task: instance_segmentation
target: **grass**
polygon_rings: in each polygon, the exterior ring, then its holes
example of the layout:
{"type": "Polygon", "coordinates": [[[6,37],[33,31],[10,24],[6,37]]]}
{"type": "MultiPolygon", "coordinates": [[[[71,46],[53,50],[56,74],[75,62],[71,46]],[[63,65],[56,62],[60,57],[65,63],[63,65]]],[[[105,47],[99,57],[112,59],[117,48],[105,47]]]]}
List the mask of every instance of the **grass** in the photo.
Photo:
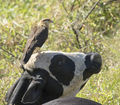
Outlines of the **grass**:
{"type": "MultiPolygon", "coordinates": [[[[5,100],[4,102],[5,95],[9,87],[14,83],[16,79],[20,77],[22,71],[19,67],[19,61],[22,56],[23,51],[29,31],[34,24],[43,18],[50,18],[56,23],[50,26],[49,38],[45,44],[40,50],[58,50],[69,52],[77,51],[84,52],[99,52],[102,56],[103,60],[103,64],[102,69],[100,73],[92,76],[84,88],[76,96],[82,97],[96,101],[101,103],[104,105],[120,105],[120,76],[119,78],[120,72],[120,42],[119,44],[120,37],[120,33],[119,29],[120,25],[118,21],[120,20],[119,12],[120,8],[119,4],[113,4],[113,6],[103,7],[97,7],[93,13],[89,18],[84,25],[83,29],[81,30],[79,38],[82,47],[80,50],[77,45],[75,36],[70,26],[72,20],[69,20],[67,15],[61,4],[55,0],[38,0],[40,1],[32,0],[4,0],[0,0],[0,47],[3,47],[0,50],[0,105],[5,105],[5,100]],[[8,54],[9,51],[12,55],[8,54]],[[107,12],[104,10],[108,10],[107,12]],[[1,50],[4,49],[5,51],[1,50]]],[[[74,21],[77,13],[76,7],[77,8],[86,2],[82,0],[79,6],[77,1],[75,5],[75,10],[72,11],[70,15],[73,16],[74,21]]],[[[84,17],[85,13],[90,9],[91,3],[90,3],[83,8],[82,9],[80,19],[82,20],[82,16],[84,17]]],[[[65,1],[65,6],[69,8],[72,4],[71,0],[67,0],[69,1],[65,1]]]]}

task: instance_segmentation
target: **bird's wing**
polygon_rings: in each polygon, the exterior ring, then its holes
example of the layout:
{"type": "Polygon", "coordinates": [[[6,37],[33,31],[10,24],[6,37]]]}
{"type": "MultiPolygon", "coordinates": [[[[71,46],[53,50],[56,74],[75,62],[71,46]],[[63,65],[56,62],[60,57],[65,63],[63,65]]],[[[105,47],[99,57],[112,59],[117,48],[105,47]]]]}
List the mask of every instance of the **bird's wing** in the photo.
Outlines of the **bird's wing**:
{"type": "Polygon", "coordinates": [[[31,56],[33,52],[36,47],[42,47],[42,46],[46,40],[48,36],[48,29],[45,27],[35,27],[32,31],[30,35],[26,44],[26,45],[23,56],[22,60],[22,64],[25,63],[23,64],[27,63],[27,62],[31,56]]]}
{"type": "Polygon", "coordinates": [[[36,41],[37,39],[36,46],[38,47],[42,47],[42,46],[48,37],[48,28],[46,27],[38,27],[37,31],[36,31],[34,36],[35,36],[33,40],[36,41]]]}

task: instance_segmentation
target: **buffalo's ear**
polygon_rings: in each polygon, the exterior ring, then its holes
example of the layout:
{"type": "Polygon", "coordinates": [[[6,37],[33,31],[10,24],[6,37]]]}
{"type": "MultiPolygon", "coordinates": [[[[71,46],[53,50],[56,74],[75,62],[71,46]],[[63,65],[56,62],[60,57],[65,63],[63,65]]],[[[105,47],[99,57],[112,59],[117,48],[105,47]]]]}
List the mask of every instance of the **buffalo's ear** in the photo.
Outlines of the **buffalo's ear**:
{"type": "Polygon", "coordinates": [[[20,78],[16,81],[15,82],[8,90],[5,97],[5,101],[8,102],[9,101],[12,94],[18,83],[20,79],[20,78]]]}
{"type": "Polygon", "coordinates": [[[42,79],[38,79],[40,80],[32,80],[32,81],[28,88],[27,89],[27,90],[22,98],[22,101],[21,102],[25,104],[31,104],[36,102],[41,99],[42,91],[45,84],[45,81],[42,79]]]}

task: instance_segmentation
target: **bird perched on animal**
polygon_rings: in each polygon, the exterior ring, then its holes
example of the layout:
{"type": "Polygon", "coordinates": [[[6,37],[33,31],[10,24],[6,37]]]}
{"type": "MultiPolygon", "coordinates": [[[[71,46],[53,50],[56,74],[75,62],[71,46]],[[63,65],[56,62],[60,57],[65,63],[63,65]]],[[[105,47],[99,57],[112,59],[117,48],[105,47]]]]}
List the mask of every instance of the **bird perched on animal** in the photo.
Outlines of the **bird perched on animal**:
{"type": "Polygon", "coordinates": [[[23,67],[23,65],[27,63],[32,54],[36,47],[42,47],[42,46],[47,39],[48,38],[48,34],[49,24],[52,23],[53,23],[53,21],[49,19],[45,19],[41,20],[31,31],[31,34],[30,34],[28,39],[26,45],[23,56],[21,62],[21,67],[23,67]]]}

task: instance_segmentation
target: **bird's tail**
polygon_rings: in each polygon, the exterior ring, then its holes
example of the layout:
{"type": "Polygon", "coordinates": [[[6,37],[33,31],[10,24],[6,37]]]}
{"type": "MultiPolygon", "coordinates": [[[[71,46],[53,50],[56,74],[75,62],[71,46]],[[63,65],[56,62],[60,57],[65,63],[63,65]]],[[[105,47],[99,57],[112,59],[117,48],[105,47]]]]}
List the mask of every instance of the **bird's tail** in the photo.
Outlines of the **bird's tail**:
{"type": "Polygon", "coordinates": [[[23,56],[21,60],[21,65],[20,66],[23,70],[24,68],[24,64],[26,64],[29,60],[32,54],[35,49],[34,43],[33,45],[32,43],[29,47],[25,48],[23,56]]]}

